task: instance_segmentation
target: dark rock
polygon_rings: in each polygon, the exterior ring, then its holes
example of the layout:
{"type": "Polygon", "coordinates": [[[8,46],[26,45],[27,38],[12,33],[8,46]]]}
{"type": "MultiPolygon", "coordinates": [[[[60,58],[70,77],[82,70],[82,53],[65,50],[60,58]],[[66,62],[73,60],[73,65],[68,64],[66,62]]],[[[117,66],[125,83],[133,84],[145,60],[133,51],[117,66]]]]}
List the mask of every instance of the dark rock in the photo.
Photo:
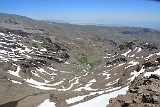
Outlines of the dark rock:
{"type": "Polygon", "coordinates": [[[158,58],[155,60],[159,62],[160,65],[160,58],[158,58]]]}
{"type": "Polygon", "coordinates": [[[119,87],[124,85],[124,84],[121,78],[120,78],[117,83],[116,83],[112,86],[116,87],[119,87]]]}
{"type": "Polygon", "coordinates": [[[21,67],[25,68],[29,68],[30,66],[26,64],[21,64],[21,67]]]}
{"type": "Polygon", "coordinates": [[[113,46],[117,46],[117,43],[116,42],[112,40],[108,40],[109,43],[113,46]]]}
{"type": "Polygon", "coordinates": [[[152,75],[149,77],[143,77],[139,76],[132,81],[128,91],[126,95],[122,95],[120,96],[119,94],[117,98],[113,98],[110,100],[110,104],[106,107],[131,107],[129,106],[134,107],[159,107],[160,103],[160,90],[159,92],[160,87],[159,83],[160,83],[159,75],[152,75]]]}
{"type": "Polygon", "coordinates": [[[141,66],[139,65],[137,65],[135,70],[138,72],[141,70],[141,66]]]}
{"type": "Polygon", "coordinates": [[[152,75],[148,78],[152,78],[160,80],[160,76],[156,74],[150,74],[152,75]]]}
{"type": "Polygon", "coordinates": [[[123,44],[118,46],[119,49],[122,50],[127,49],[131,49],[132,50],[133,49],[133,45],[135,45],[135,43],[131,42],[126,42],[123,44]]]}
{"type": "Polygon", "coordinates": [[[140,32],[132,31],[122,31],[122,34],[138,34],[140,32]]]}
{"type": "Polygon", "coordinates": [[[157,44],[153,44],[149,43],[151,44],[147,43],[149,44],[142,44],[144,47],[150,51],[155,50],[153,49],[157,49],[159,48],[155,45],[157,44]]]}
{"type": "Polygon", "coordinates": [[[153,62],[147,62],[143,64],[145,66],[143,67],[148,67],[157,66],[157,64],[156,63],[152,61],[153,62]]]}
{"type": "Polygon", "coordinates": [[[112,64],[112,65],[116,63],[123,62],[127,62],[126,58],[118,58],[116,59],[115,59],[111,61],[106,62],[106,65],[112,64]]]}
{"type": "Polygon", "coordinates": [[[128,102],[124,102],[122,105],[122,107],[128,107],[129,105],[129,103],[128,102]]]}
{"type": "Polygon", "coordinates": [[[149,94],[143,94],[142,99],[143,102],[146,103],[153,103],[153,100],[151,95],[149,94]]]}
{"type": "Polygon", "coordinates": [[[132,93],[137,93],[139,91],[135,89],[129,89],[129,92],[132,93]]]}

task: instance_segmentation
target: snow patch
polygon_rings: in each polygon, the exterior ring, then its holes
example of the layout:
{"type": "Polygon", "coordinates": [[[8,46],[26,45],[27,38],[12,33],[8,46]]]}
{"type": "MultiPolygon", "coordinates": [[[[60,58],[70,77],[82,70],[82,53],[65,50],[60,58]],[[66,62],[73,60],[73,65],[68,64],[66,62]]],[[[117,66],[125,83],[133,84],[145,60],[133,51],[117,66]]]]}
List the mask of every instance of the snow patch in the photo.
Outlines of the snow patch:
{"type": "Polygon", "coordinates": [[[129,80],[133,81],[135,78],[136,77],[145,71],[145,70],[143,66],[139,72],[135,71],[130,73],[132,74],[130,75],[133,75],[129,80]]]}
{"type": "Polygon", "coordinates": [[[148,77],[152,74],[155,74],[160,75],[160,68],[158,69],[153,72],[147,72],[143,75],[145,76],[149,76],[148,77]]]}
{"type": "Polygon", "coordinates": [[[126,69],[132,66],[138,65],[140,63],[138,62],[137,62],[133,60],[134,61],[131,61],[127,64],[130,64],[126,67],[124,68],[126,69]]]}
{"type": "Polygon", "coordinates": [[[47,51],[47,49],[46,48],[42,48],[42,49],[39,50],[43,52],[47,51]]]}
{"type": "Polygon", "coordinates": [[[38,43],[42,43],[44,42],[37,41],[33,39],[31,40],[34,42],[38,43]]]}
{"type": "Polygon", "coordinates": [[[126,57],[132,50],[130,48],[130,51],[129,49],[126,53],[120,54],[126,57]]]}
{"type": "Polygon", "coordinates": [[[8,70],[8,74],[9,72],[12,76],[13,75],[17,77],[20,77],[21,78],[19,75],[20,69],[21,71],[20,66],[15,65],[17,66],[17,70],[16,71],[8,70]]]}
{"type": "Polygon", "coordinates": [[[1,36],[5,36],[5,34],[0,32],[0,34],[1,36]]]}
{"type": "Polygon", "coordinates": [[[13,80],[9,80],[13,83],[16,83],[21,84],[23,83],[13,80]]]}
{"type": "Polygon", "coordinates": [[[143,50],[142,49],[142,48],[139,47],[137,53],[143,50]]]}
{"type": "Polygon", "coordinates": [[[128,87],[129,86],[125,87],[119,90],[111,92],[112,93],[102,95],[97,97],[85,102],[77,104],[78,105],[70,106],[73,107],[106,107],[107,104],[108,106],[110,98],[113,98],[118,96],[118,94],[126,94],[127,89],[128,91],[128,87]]]}
{"type": "Polygon", "coordinates": [[[156,53],[156,55],[160,55],[160,51],[159,53],[156,53]]]}
{"type": "Polygon", "coordinates": [[[54,102],[50,102],[49,98],[48,100],[47,98],[44,102],[37,106],[38,107],[56,107],[54,102]]]}

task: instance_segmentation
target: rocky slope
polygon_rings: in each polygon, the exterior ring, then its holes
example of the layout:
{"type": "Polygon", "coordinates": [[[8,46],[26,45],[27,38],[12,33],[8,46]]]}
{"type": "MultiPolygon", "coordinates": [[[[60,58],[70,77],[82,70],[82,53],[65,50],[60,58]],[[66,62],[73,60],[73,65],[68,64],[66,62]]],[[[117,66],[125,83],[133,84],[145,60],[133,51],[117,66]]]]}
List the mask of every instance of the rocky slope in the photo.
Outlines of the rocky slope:
{"type": "Polygon", "coordinates": [[[109,98],[115,97],[120,93],[125,93],[131,83],[137,76],[146,74],[159,69],[160,61],[160,46],[156,39],[159,37],[157,31],[152,30],[147,31],[143,28],[110,28],[91,26],[82,26],[66,24],[60,24],[43,21],[38,21],[25,17],[12,15],[2,14],[0,24],[0,76],[0,96],[5,96],[0,98],[0,107],[43,107],[47,104],[52,107],[81,107],[90,106],[95,107],[99,106],[104,107],[109,103],[109,98]],[[128,36],[118,35],[122,33],[123,29],[136,32],[135,34],[140,36],[142,33],[152,36],[152,40],[141,40],[137,38],[139,36],[129,36],[128,32],[124,34],[128,36]],[[44,29],[39,31],[39,28],[44,29]],[[27,29],[23,29],[26,27],[27,25],[27,29]],[[36,28],[34,30],[30,28],[36,28]],[[155,42],[151,41],[155,39],[155,42]]]}
{"type": "Polygon", "coordinates": [[[110,104],[106,107],[159,107],[160,105],[160,77],[159,75],[151,74],[151,76],[149,77],[140,77],[134,78],[136,79],[132,82],[126,95],[120,95],[116,98],[114,98],[110,99],[110,104]]]}

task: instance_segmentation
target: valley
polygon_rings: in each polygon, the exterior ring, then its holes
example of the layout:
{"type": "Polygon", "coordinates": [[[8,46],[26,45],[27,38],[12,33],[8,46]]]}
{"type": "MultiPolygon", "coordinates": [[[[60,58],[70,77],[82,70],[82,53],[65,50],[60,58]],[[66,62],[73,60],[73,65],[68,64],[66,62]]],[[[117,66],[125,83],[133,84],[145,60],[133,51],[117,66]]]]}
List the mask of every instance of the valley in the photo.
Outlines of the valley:
{"type": "Polygon", "coordinates": [[[0,107],[87,107],[85,106],[94,107],[106,107],[109,103],[109,99],[116,97],[120,94],[126,94],[129,87],[136,78],[151,76],[151,74],[159,74],[160,66],[160,46],[159,42],[160,38],[160,32],[158,31],[146,28],[118,27],[109,27],[87,26],[67,24],[61,24],[44,21],[34,20],[26,17],[15,15],[0,14],[0,66],[0,97],[0,107]]]}

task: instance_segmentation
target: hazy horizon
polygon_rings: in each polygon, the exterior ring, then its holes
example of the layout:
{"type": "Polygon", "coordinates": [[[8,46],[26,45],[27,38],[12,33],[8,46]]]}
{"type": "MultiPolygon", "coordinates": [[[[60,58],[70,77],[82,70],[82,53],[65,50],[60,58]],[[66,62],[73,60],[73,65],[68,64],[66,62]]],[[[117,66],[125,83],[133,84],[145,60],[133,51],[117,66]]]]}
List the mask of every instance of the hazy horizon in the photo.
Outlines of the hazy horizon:
{"type": "Polygon", "coordinates": [[[155,0],[115,0],[117,1],[109,0],[22,0],[1,0],[0,8],[0,12],[4,13],[15,14],[26,16],[34,19],[47,20],[55,20],[62,21],[74,24],[101,24],[129,26],[142,27],[146,27],[151,28],[160,29],[160,3],[155,0]]]}

